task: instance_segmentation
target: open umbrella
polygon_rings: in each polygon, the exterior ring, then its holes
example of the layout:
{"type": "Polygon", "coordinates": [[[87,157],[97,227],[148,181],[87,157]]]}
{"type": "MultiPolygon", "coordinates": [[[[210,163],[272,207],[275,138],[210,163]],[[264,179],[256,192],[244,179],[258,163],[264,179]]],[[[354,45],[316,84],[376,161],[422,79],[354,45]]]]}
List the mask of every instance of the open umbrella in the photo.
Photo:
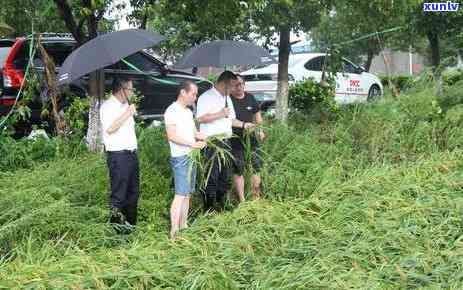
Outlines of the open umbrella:
{"type": "Polygon", "coordinates": [[[139,29],[127,29],[101,35],[87,42],[70,54],[65,60],[59,71],[58,78],[58,84],[61,85],[67,84],[89,73],[113,64],[117,62],[121,59],[145,48],[153,47],[163,41],[164,37],[158,34],[139,29]]]}
{"type": "Polygon", "coordinates": [[[267,50],[250,42],[240,41],[220,40],[199,45],[188,50],[184,55],[173,67],[177,68],[204,67],[206,66],[219,67],[224,67],[230,65],[265,65],[277,62],[270,54],[267,50]]]}

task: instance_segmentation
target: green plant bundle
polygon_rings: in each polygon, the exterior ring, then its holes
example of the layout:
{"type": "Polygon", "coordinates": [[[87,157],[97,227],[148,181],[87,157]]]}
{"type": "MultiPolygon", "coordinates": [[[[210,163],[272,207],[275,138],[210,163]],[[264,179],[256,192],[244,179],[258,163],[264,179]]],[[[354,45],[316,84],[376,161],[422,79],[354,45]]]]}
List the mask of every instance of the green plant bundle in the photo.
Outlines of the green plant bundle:
{"type": "Polygon", "coordinates": [[[213,168],[216,163],[220,170],[223,166],[229,167],[232,163],[234,158],[230,147],[226,143],[227,136],[223,135],[215,135],[207,138],[205,150],[210,150],[210,152],[213,152],[211,156],[206,157],[204,153],[201,149],[194,149],[189,153],[189,157],[191,161],[190,166],[189,173],[190,171],[189,177],[193,169],[193,167],[197,168],[199,177],[198,182],[200,189],[204,189],[206,187],[210,177],[213,168]]]}

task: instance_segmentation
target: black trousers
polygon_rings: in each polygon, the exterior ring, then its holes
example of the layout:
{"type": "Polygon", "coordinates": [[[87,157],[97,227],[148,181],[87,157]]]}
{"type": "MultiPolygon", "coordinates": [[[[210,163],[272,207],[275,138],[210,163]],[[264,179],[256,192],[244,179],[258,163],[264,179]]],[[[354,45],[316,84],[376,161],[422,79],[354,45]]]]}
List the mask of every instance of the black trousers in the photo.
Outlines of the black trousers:
{"type": "Polygon", "coordinates": [[[138,158],[136,152],[132,152],[123,150],[125,151],[107,152],[107,163],[109,170],[111,189],[109,201],[111,208],[119,210],[130,224],[135,225],[137,221],[137,209],[139,197],[139,167],[138,158]]]}
{"type": "MultiPolygon", "coordinates": [[[[207,160],[214,160],[211,164],[212,168],[206,187],[203,191],[203,197],[205,210],[209,210],[214,209],[214,205],[216,202],[221,211],[224,207],[226,193],[230,189],[231,185],[232,160],[223,161],[219,164],[218,158],[214,149],[206,147],[203,152],[207,160]]],[[[231,149],[229,141],[224,141],[217,145],[223,148],[228,151],[231,151],[231,149]]]]}

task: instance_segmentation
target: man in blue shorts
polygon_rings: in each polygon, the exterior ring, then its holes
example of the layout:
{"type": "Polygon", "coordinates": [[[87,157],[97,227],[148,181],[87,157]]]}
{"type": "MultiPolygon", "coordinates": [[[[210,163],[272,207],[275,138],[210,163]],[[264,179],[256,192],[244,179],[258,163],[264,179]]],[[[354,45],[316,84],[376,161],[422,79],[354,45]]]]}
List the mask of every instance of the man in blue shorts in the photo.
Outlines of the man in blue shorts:
{"type": "Polygon", "coordinates": [[[180,85],[177,100],[168,107],[164,115],[166,130],[171,152],[171,164],[173,172],[175,187],[175,196],[171,206],[170,215],[171,213],[171,226],[170,237],[174,238],[177,232],[181,229],[187,227],[187,220],[189,208],[190,194],[194,192],[196,179],[196,169],[188,155],[192,149],[201,149],[207,144],[204,142],[205,136],[197,131],[192,112],[188,107],[194,104],[197,97],[198,87],[191,81],[185,81],[180,85]]]}

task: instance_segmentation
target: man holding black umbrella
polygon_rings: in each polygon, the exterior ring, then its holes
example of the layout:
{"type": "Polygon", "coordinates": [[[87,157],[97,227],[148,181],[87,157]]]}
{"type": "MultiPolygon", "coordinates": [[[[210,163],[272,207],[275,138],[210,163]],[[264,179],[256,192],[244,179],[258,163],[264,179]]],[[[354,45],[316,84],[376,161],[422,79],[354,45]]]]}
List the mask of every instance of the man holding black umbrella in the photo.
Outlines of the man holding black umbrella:
{"type": "Polygon", "coordinates": [[[121,232],[125,226],[130,228],[136,224],[137,220],[137,208],[139,196],[139,169],[137,153],[137,141],[135,131],[135,124],[133,116],[135,115],[136,109],[134,105],[128,103],[128,99],[133,93],[133,85],[131,79],[119,78],[115,78],[113,82],[112,91],[112,95],[102,105],[100,111],[100,116],[103,132],[103,140],[107,156],[107,163],[109,171],[111,186],[110,202],[111,212],[110,223],[118,225],[116,229],[121,232]]]}
{"type": "MultiPolygon", "coordinates": [[[[232,126],[246,128],[254,126],[252,123],[244,123],[236,119],[234,108],[231,100],[229,94],[237,79],[236,75],[230,71],[224,71],[219,77],[213,88],[205,92],[199,97],[197,105],[197,118],[200,124],[200,131],[208,137],[221,135],[225,138],[215,144],[220,148],[230,151],[231,149],[229,140],[232,136],[232,126]]],[[[210,211],[214,209],[214,203],[217,202],[220,211],[224,208],[225,196],[230,187],[230,169],[231,161],[219,164],[215,149],[206,147],[205,154],[209,160],[213,159],[211,172],[204,193],[204,203],[206,211],[210,211]]]]}

